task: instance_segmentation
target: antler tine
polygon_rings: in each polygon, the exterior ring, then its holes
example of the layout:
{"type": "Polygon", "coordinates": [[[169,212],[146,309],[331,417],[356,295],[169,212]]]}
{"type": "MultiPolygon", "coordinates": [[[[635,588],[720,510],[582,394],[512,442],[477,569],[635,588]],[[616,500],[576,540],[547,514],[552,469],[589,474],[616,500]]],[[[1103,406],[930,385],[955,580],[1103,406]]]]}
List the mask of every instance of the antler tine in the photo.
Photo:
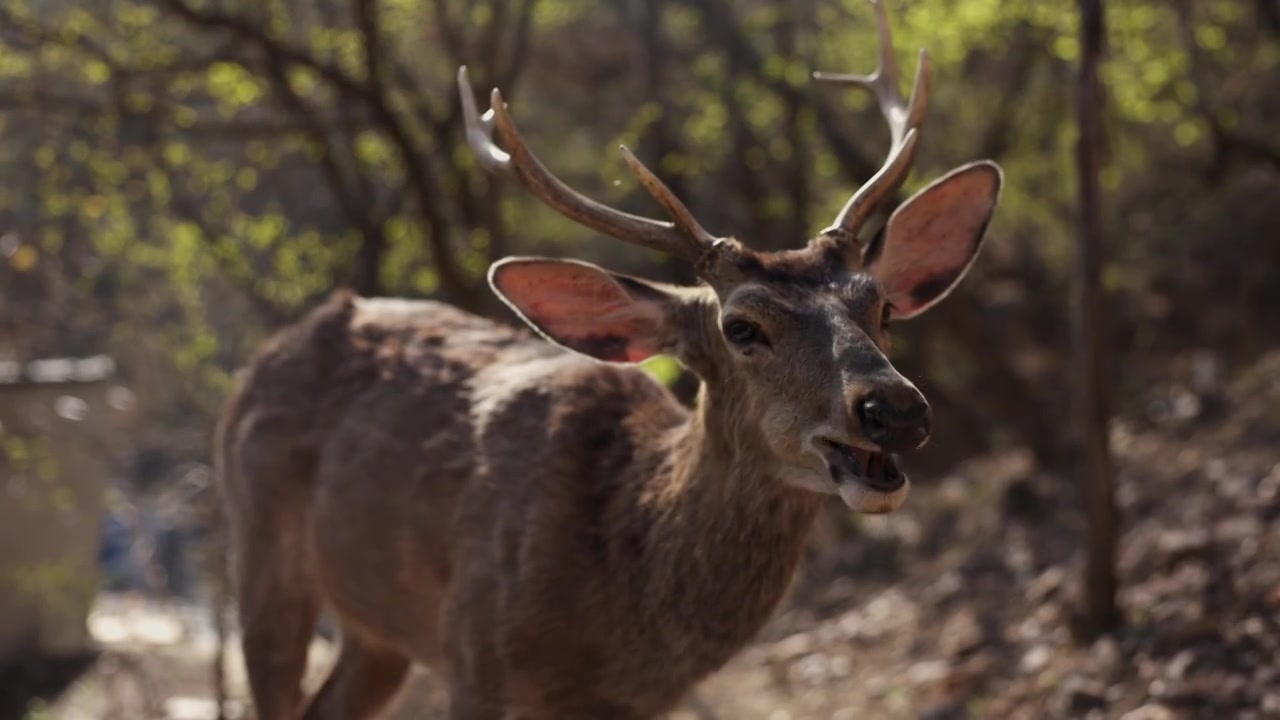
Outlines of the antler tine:
{"type": "Polygon", "coordinates": [[[488,171],[495,172],[509,173],[511,169],[510,155],[497,146],[492,140],[495,111],[491,108],[483,116],[479,115],[471,89],[465,66],[461,66],[458,72],[459,93],[466,137],[468,143],[480,164],[488,171]]]}
{"type": "Polygon", "coordinates": [[[654,174],[624,145],[620,145],[620,150],[626,163],[641,184],[656,201],[661,204],[671,217],[675,225],[685,235],[695,240],[700,248],[709,248],[718,239],[703,228],[689,210],[661,180],[654,174]]]}
{"type": "Polygon", "coordinates": [[[921,48],[917,68],[909,101],[903,99],[900,90],[900,72],[895,58],[891,31],[882,0],[869,0],[875,12],[879,47],[878,66],[871,75],[842,74],[815,72],[812,76],[819,81],[865,88],[873,93],[891,132],[891,148],[881,169],[854,194],[825,233],[855,238],[858,231],[880,203],[896,190],[909,175],[928,103],[930,66],[927,52],[921,48]]]}
{"type": "Polygon", "coordinates": [[[465,66],[458,70],[458,83],[468,144],[483,167],[488,171],[512,176],[535,196],[567,218],[620,240],[671,253],[696,264],[718,239],[701,227],[686,206],[626,148],[622,148],[624,160],[651,196],[667,210],[675,222],[665,222],[637,216],[602,204],[573,190],[553,175],[526,146],[498,90],[491,92],[491,108],[482,117],[478,114],[465,66]],[[492,136],[495,129],[506,150],[495,143],[492,136]]]}

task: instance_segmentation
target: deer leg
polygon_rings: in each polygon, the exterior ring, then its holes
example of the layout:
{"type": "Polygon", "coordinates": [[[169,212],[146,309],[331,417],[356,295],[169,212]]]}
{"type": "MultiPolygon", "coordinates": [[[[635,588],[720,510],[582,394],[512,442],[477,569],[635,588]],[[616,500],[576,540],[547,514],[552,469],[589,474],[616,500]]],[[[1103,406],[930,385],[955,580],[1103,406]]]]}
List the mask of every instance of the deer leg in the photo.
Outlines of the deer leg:
{"type": "Polygon", "coordinates": [[[410,666],[410,659],[392,650],[378,646],[348,633],[344,633],[338,661],[304,715],[304,720],[361,720],[372,717],[387,705],[402,685],[410,666]]]}
{"type": "Polygon", "coordinates": [[[319,603],[309,579],[301,569],[294,566],[297,561],[282,557],[270,549],[277,538],[263,527],[247,542],[239,543],[238,580],[238,597],[243,636],[242,645],[250,688],[259,720],[295,720],[302,703],[301,682],[305,671],[307,656],[319,610],[319,603]]]}
{"type": "Polygon", "coordinates": [[[242,646],[251,694],[260,720],[297,720],[302,706],[302,681],[320,607],[320,598],[307,562],[305,491],[312,470],[306,459],[280,450],[282,433],[260,419],[249,419],[223,436],[219,470],[225,487],[234,560],[233,565],[240,621],[243,635],[242,646]]]}

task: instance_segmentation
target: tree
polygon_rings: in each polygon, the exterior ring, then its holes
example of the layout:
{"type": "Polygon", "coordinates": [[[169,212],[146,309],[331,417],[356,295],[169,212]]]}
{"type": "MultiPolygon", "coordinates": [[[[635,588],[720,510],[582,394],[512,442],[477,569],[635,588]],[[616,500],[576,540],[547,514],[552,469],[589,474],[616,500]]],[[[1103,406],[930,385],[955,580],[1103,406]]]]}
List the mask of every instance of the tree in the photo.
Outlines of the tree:
{"type": "Polygon", "coordinates": [[[1104,131],[1102,117],[1103,92],[1099,71],[1105,41],[1104,0],[1080,0],[1081,44],[1077,106],[1079,133],[1076,151],[1078,199],[1078,232],[1073,279],[1073,332],[1076,351],[1076,419],[1083,450],[1080,472],[1085,491],[1088,524],[1083,584],[1084,613],[1080,629],[1086,638],[1111,631],[1118,624],[1116,560],[1119,524],[1109,443],[1110,400],[1105,349],[1107,335],[1102,305],[1103,223],[1100,202],[1100,174],[1104,131]]]}

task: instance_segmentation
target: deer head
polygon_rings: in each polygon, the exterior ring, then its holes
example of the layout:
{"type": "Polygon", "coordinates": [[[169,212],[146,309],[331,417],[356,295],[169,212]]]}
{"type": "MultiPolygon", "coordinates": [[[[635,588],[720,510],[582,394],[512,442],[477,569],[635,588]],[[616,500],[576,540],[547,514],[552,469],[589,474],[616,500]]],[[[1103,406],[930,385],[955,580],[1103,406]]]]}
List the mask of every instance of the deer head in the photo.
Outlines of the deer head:
{"type": "Polygon", "coordinates": [[[599,204],[564,185],[529,151],[496,88],[486,114],[478,115],[464,67],[457,73],[469,143],[485,169],[512,176],[548,205],[575,222],[622,240],[674,254],[691,263],[701,281],[697,287],[677,287],[613,273],[584,262],[538,258],[508,258],[493,264],[488,277],[495,292],[533,328],[554,343],[605,362],[636,363],[660,353],[674,356],[704,380],[704,394],[734,407],[735,422],[746,426],[763,442],[782,480],[817,492],[838,493],[855,512],[874,513],[895,511],[907,496],[908,482],[892,455],[922,446],[931,433],[930,405],[916,386],[896,370],[887,357],[890,322],[918,316],[950,293],[974,261],[998,200],[1003,175],[995,162],[981,161],[958,167],[914,194],[890,216],[880,242],[863,244],[858,233],[871,215],[905,181],[913,160],[928,99],[928,59],[923,49],[909,102],[902,98],[887,18],[880,3],[874,0],[880,46],[879,68],[872,76],[815,74],[816,79],[871,89],[891,130],[892,144],[883,167],[853,195],[831,226],[799,249],[757,253],[735,239],[710,235],[662,182],[624,146],[621,155],[646,190],[669,213],[670,223],[643,218],[599,204]]]}

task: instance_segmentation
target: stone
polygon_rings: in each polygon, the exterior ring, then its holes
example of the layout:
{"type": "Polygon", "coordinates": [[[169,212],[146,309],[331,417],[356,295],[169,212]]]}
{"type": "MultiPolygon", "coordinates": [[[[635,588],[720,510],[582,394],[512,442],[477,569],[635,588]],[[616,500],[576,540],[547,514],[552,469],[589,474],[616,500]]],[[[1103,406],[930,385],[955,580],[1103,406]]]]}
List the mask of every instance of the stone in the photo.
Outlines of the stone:
{"type": "Polygon", "coordinates": [[[1021,658],[1019,662],[1019,670],[1026,674],[1031,674],[1036,673],[1045,668],[1049,663],[1052,657],[1052,649],[1045,645],[1036,645],[1029,649],[1021,658]]]}
{"type": "Polygon", "coordinates": [[[907,678],[914,685],[919,686],[934,683],[948,676],[950,667],[947,662],[938,660],[920,662],[913,665],[907,670],[907,678]]]}
{"type": "Polygon", "coordinates": [[[1119,720],[1176,720],[1176,714],[1169,708],[1160,704],[1147,704],[1125,713],[1120,716],[1119,720]]]}
{"type": "Polygon", "coordinates": [[[1104,709],[1107,705],[1105,685],[1101,682],[1080,676],[1069,676],[1061,683],[1055,695],[1054,704],[1060,717],[1078,717],[1091,711],[1104,709]]]}

